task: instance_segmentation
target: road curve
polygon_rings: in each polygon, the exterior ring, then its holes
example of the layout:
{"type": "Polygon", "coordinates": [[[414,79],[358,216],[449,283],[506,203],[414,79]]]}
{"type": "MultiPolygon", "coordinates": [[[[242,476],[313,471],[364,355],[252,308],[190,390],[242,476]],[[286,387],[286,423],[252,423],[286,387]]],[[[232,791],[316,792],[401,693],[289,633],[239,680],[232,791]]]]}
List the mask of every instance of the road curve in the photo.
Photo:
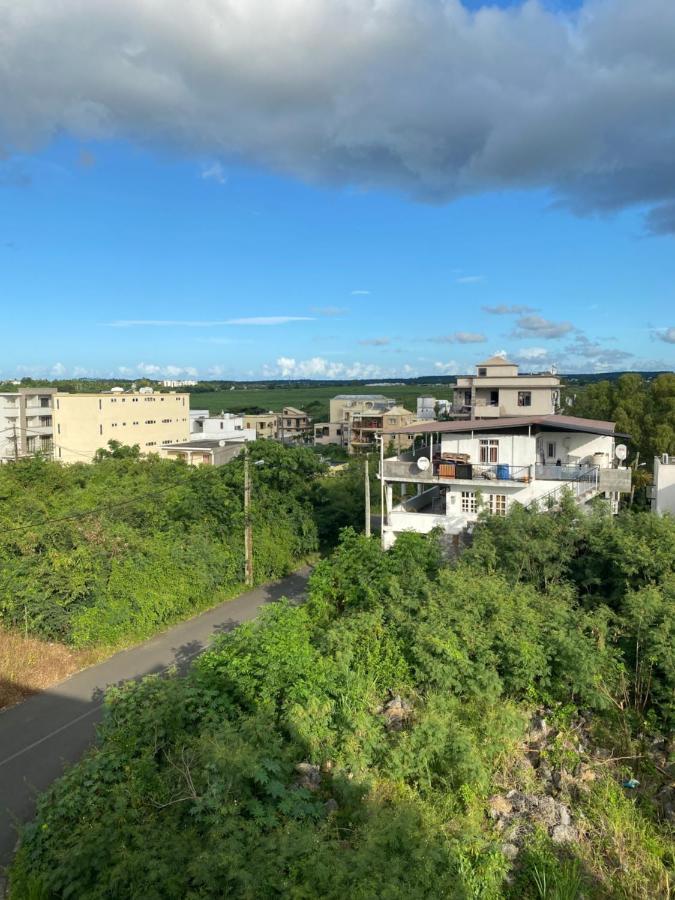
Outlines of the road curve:
{"type": "Polygon", "coordinates": [[[35,797],[63,772],[64,767],[77,761],[94,741],[96,725],[101,718],[103,693],[109,686],[155,673],[161,673],[174,665],[183,670],[197,654],[206,649],[212,636],[254,618],[262,606],[285,597],[300,599],[304,594],[310,569],[305,568],[277,582],[257,588],[177,625],[147,642],[117,654],[100,664],[79,672],[60,684],[0,713],[0,867],[8,865],[15,849],[18,825],[30,819],[34,813],[35,797]]]}

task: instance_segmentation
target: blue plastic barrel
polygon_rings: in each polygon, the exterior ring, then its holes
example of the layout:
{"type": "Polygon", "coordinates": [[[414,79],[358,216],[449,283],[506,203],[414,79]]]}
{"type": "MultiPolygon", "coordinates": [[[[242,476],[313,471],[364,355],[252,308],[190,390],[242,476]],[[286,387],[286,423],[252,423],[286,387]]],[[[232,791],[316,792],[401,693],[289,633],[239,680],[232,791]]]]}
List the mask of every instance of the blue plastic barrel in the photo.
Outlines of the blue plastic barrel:
{"type": "Polygon", "coordinates": [[[500,480],[509,480],[509,465],[498,465],[496,468],[497,478],[500,480]]]}

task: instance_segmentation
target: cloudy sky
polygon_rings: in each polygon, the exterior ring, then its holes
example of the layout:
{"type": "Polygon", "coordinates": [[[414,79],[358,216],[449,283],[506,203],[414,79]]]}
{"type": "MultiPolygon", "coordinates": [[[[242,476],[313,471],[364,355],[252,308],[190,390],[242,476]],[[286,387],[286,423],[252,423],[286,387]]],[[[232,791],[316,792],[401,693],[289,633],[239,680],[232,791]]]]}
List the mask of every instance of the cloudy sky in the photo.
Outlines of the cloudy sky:
{"type": "Polygon", "coordinates": [[[461,372],[483,357],[504,350],[530,370],[555,364],[563,371],[672,368],[675,361],[675,2],[671,0],[500,0],[190,0],[96,0],[60,0],[0,0],[0,377],[27,374],[137,374],[215,377],[373,377],[461,372]]]}

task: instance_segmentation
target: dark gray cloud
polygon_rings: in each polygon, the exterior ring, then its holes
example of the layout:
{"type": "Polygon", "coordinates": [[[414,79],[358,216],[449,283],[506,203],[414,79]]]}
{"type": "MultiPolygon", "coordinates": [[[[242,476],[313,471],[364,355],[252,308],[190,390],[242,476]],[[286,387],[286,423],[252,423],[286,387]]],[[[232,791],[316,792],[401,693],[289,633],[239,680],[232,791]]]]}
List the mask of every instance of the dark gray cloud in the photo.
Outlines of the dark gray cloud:
{"type": "Polygon", "coordinates": [[[615,348],[608,348],[582,334],[577,334],[573,342],[565,347],[565,354],[588,362],[590,368],[597,370],[626,367],[629,361],[634,359],[633,353],[615,348]]]}
{"type": "Polygon", "coordinates": [[[556,339],[564,336],[574,331],[574,326],[569,322],[555,322],[548,320],[536,314],[519,317],[516,323],[516,328],[512,336],[518,338],[526,337],[529,338],[539,338],[547,340],[556,339]]]}
{"type": "Polygon", "coordinates": [[[662,329],[658,329],[653,332],[653,334],[657,339],[670,344],[675,344],[675,327],[670,327],[662,329]]]}
{"type": "Polygon", "coordinates": [[[521,315],[536,312],[535,308],[525,305],[512,305],[501,304],[493,306],[482,306],[482,310],[487,313],[493,315],[521,315]]]}
{"type": "Polygon", "coordinates": [[[671,0],[586,0],[572,13],[557,12],[535,0],[506,10],[492,5],[471,13],[459,0],[322,0],[321,4],[287,0],[192,0],[99,0],[94,11],[90,0],[0,0],[0,145],[14,153],[65,131],[87,140],[114,136],[215,160],[243,160],[321,183],[395,188],[419,199],[440,203],[461,195],[496,189],[549,187],[560,202],[582,214],[611,212],[632,205],[649,205],[648,227],[657,234],[672,230],[671,210],[675,200],[675,2],[671,0]]]}

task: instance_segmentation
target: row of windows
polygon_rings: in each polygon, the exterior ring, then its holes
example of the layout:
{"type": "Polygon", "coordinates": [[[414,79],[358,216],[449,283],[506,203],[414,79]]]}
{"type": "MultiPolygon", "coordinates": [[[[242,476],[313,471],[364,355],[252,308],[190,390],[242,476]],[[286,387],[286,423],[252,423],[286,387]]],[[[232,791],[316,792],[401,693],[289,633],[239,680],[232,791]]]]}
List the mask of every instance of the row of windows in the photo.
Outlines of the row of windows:
{"type": "MultiPolygon", "coordinates": [[[[503,494],[489,494],[486,499],[486,503],[490,513],[494,515],[505,516],[507,509],[507,497],[503,494]]],[[[467,513],[477,513],[477,496],[475,491],[461,491],[461,511],[467,513]]]]}
{"type": "MultiPolygon", "coordinates": [[[[126,427],[128,423],[124,422],[119,423],[115,422],[110,423],[110,427],[119,427],[119,425],[126,427]]],[[[157,424],[157,420],[145,420],[144,424],[157,424]]],[[[174,420],[170,419],[163,419],[162,424],[171,424],[174,420]]],[[[103,425],[99,424],[99,433],[103,435],[103,425]]],[[[138,421],[134,421],[130,424],[133,426],[137,426],[141,423],[138,421]]],[[[181,421],[186,422],[185,418],[178,420],[177,418],[176,422],[181,421]]],[[[60,435],[60,423],[57,427],[58,432],[60,435]]]]}

